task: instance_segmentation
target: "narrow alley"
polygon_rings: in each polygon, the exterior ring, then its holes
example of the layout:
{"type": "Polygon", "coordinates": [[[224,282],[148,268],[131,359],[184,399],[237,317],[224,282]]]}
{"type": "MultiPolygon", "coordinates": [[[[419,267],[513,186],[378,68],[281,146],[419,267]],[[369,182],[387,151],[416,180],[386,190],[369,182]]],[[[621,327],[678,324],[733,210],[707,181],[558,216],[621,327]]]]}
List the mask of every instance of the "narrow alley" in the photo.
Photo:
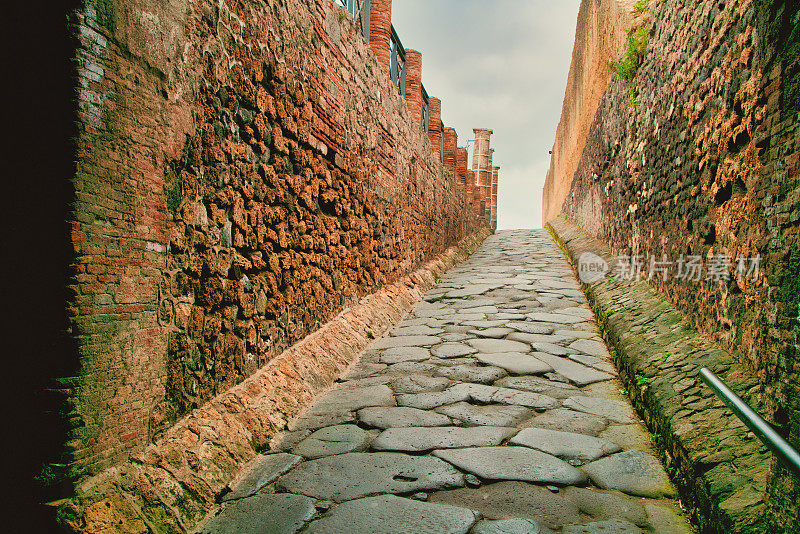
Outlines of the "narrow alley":
{"type": "Polygon", "coordinates": [[[450,270],[389,336],[376,340],[340,381],[291,424],[275,449],[256,458],[231,486],[219,514],[200,526],[199,533],[259,532],[358,533],[517,533],[682,533],[691,532],[675,499],[676,493],[653,450],[650,437],[623,394],[608,350],[597,331],[592,313],[565,258],[546,230],[499,231],[465,262],[450,270]]]}

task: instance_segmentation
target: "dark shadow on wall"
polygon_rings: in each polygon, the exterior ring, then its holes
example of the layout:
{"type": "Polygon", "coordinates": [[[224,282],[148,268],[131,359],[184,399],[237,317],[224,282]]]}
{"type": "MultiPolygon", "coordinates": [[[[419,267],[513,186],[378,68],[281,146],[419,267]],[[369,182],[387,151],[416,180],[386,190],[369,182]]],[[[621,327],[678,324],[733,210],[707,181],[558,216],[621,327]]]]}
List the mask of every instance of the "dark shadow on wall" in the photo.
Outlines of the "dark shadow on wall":
{"type": "Polygon", "coordinates": [[[6,271],[3,293],[6,314],[1,392],[5,393],[2,424],[6,442],[13,450],[5,459],[10,465],[3,482],[6,492],[3,532],[58,532],[54,508],[42,504],[69,495],[73,484],[65,477],[66,445],[69,431],[68,408],[63,390],[70,385],[58,378],[76,376],[78,359],[75,345],[68,339],[66,307],[69,267],[72,257],[67,220],[73,196],[71,178],[74,174],[74,143],[76,128],[73,94],[76,86],[72,61],[75,45],[67,24],[68,14],[79,6],[76,0],[45,6],[32,2],[13,3],[4,10],[5,35],[18,33],[4,45],[12,64],[7,66],[5,88],[11,90],[3,105],[7,155],[3,164],[4,206],[3,247],[6,271]]]}

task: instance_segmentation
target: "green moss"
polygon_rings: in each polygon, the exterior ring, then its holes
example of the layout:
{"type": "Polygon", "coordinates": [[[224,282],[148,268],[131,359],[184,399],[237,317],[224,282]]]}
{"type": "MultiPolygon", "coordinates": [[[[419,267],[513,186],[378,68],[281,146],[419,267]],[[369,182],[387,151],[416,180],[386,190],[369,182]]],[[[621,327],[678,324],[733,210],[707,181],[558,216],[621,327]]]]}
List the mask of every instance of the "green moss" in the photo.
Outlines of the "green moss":
{"type": "Polygon", "coordinates": [[[634,5],[634,10],[633,8],[634,13],[641,13],[649,9],[649,0],[638,0],[634,5]]]}
{"type": "Polygon", "coordinates": [[[626,81],[631,81],[635,77],[637,69],[641,63],[649,38],[647,30],[643,27],[632,27],[628,32],[625,54],[622,59],[613,64],[614,70],[619,78],[626,81]]]}

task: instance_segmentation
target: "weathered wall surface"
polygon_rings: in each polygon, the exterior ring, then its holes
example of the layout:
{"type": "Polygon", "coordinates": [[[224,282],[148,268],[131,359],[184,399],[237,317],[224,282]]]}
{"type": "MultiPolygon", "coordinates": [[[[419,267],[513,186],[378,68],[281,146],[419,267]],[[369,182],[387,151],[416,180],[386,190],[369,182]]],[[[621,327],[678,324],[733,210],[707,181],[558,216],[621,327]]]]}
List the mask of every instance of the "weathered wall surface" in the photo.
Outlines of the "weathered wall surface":
{"type": "MultiPolygon", "coordinates": [[[[610,244],[616,254],[638,254],[648,263],[652,256],[677,262],[680,257],[699,256],[705,264],[699,280],[675,278],[676,263],[666,281],[657,277],[652,281],[700,330],[737,355],[759,382],[754,398],[763,414],[796,446],[800,444],[800,386],[797,351],[798,311],[797,277],[800,272],[798,231],[800,190],[798,92],[800,85],[799,15],[796,3],[773,1],[689,2],[665,0],[649,2],[648,15],[639,21],[650,35],[641,65],[632,81],[638,91],[638,106],[630,107],[627,84],[615,78],[602,98],[560,212],[590,234],[610,244]],[[761,269],[754,281],[736,274],[738,257],[761,257],[761,269]],[[718,280],[707,276],[711,258],[730,258],[718,280]]],[[[782,532],[798,530],[798,481],[781,464],[773,463],[765,524],[782,532]]],[[[566,155],[554,153],[554,161],[566,155]]]]}
{"type": "Polygon", "coordinates": [[[623,50],[627,30],[632,20],[633,0],[583,0],[580,6],[576,28],[574,47],[560,119],[552,152],[551,163],[546,179],[543,192],[543,224],[558,215],[562,204],[570,191],[570,186],[599,103],[611,80],[612,70],[609,63],[616,60],[623,50]]]}
{"type": "Polygon", "coordinates": [[[71,236],[76,253],[72,302],[73,332],[80,345],[81,374],[68,382],[73,412],[73,476],[80,478],[117,464],[158,437],[184,414],[234,386],[361,297],[399,279],[478,229],[464,194],[447,171],[351,18],[328,0],[214,1],[89,0],[75,18],[80,78],[79,99],[81,127],[71,236]]]}

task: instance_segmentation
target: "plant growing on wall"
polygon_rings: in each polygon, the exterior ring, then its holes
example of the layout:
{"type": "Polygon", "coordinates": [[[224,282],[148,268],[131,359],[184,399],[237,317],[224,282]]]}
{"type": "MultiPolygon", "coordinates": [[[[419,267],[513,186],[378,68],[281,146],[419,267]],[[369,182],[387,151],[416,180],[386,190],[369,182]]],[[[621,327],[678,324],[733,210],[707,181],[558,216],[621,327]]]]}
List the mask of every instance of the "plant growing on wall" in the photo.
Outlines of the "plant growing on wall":
{"type": "Polygon", "coordinates": [[[638,90],[633,82],[634,78],[643,58],[645,50],[647,46],[649,36],[647,30],[642,26],[630,28],[627,33],[627,39],[625,53],[622,59],[612,64],[613,69],[619,78],[627,82],[630,94],[629,101],[629,107],[635,107],[638,103],[638,90]]]}

